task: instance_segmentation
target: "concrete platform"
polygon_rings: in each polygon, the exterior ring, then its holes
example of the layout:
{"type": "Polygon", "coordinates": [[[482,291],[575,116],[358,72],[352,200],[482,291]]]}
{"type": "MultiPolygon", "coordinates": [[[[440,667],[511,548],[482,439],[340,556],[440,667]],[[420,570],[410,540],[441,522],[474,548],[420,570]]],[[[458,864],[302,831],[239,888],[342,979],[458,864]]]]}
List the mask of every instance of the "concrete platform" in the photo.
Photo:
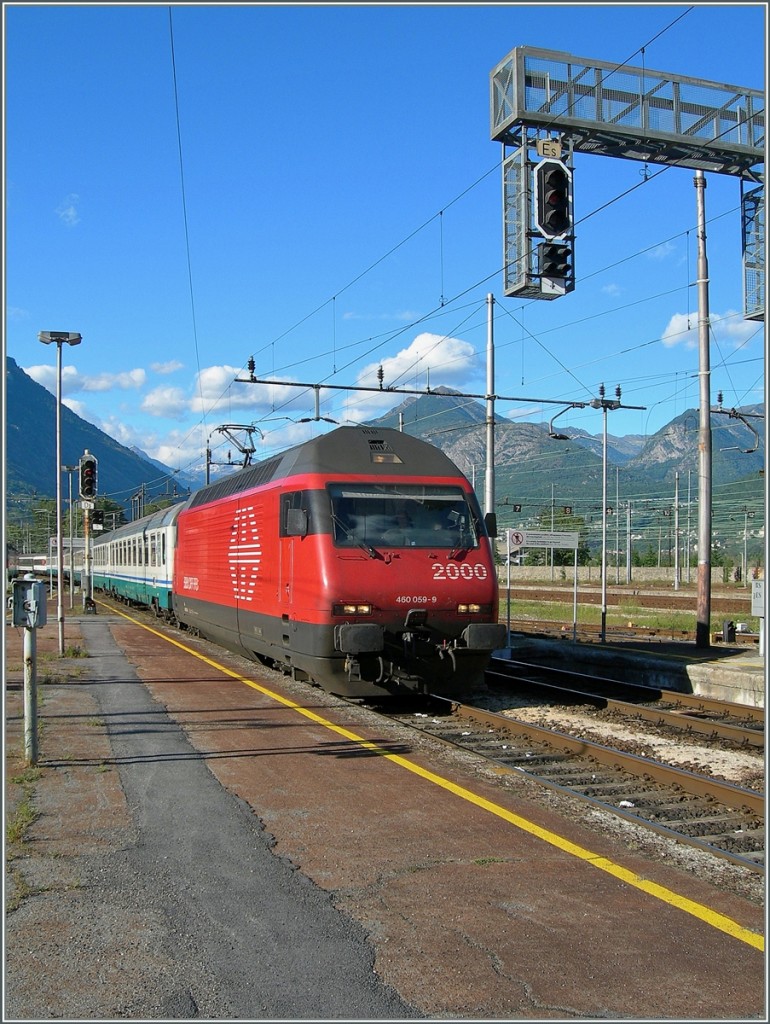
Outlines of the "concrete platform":
{"type": "MultiPolygon", "coordinates": [[[[728,865],[721,876],[699,870],[691,852],[665,845],[653,855],[640,831],[618,822],[607,829],[590,810],[508,772],[503,778],[473,756],[447,750],[390,722],[171,630],[103,612],[67,622],[67,644],[83,644],[91,656],[69,663],[73,674],[42,686],[41,764],[34,777],[11,765],[7,793],[10,818],[26,799],[40,814],[14,849],[6,884],[16,907],[6,918],[6,1019],[411,1019],[764,1019],[764,907],[747,878],[745,891],[728,865]]],[[[20,748],[20,693],[11,687],[6,694],[8,750],[20,748]]],[[[38,648],[55,648],[55,626],[38,648]]]]}
{"type": "Polygon", "coordinates": [[[719,645],[700,650],[690,643],[660,640],[640,641],[636,640],[608,639],[606,643],[576,643],[569,639],[550,640],[515,632],[511,638],[511,654],[506,651],[496,652],[496,656],[532,656],[557,664],[566,662],[582,671],[591,671],[652,687],[664,688],[742,703],[754,707],[765,707],[766,658],[755,648],[742,648],[719,645]]]}

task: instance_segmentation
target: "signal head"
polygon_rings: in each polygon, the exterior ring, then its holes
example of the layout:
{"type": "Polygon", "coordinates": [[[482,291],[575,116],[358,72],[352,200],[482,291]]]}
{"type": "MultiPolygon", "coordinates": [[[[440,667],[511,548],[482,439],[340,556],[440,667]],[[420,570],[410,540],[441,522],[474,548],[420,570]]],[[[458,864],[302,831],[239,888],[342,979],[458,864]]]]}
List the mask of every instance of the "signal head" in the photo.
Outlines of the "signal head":
{"type": "Polygon", "coordinates": [[[88,500],[93,499],[96,495],[96,488],[97,460],[92,454],[84,454],[79,461],[79,492],[82,499],[88,500]]]}
{"type": "Polygon", "coordinates": [[[573,226],[572,205],[572,172],[561,160],[545,159],[535,167],[535,201],[537,230],[547,239],[552,239],[562,237],[570,232],[573,226]]]}

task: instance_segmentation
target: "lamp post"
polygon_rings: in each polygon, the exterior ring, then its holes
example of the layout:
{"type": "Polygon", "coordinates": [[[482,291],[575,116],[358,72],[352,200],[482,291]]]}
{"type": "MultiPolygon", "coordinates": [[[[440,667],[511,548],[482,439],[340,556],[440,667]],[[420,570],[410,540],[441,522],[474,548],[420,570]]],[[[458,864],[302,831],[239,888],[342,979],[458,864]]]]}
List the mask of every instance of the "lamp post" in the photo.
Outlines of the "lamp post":
{"type": "Polygon", "coordinates": [[[80,333],[44,331],[39,333],[39,341],[44,344],[57,344],[57,393],[56,416],[56,495],[57,549],[57,572],[58,576],[57,599],[58,642],[60,656],[64,656],[64,620],[62,574],[63,566],[62,517],[62,495],[61,414],[62,344],[79,345],[82,339],[80,333]]]}

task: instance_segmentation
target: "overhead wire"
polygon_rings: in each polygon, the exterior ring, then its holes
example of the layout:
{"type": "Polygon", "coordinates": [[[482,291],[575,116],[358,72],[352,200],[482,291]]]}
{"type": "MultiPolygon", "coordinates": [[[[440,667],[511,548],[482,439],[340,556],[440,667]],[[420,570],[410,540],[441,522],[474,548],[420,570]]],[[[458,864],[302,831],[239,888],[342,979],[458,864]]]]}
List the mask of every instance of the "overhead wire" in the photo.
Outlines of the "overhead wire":
{"type": "MultiPolygon", "coordinates": [[[[368,356],[384,345],[393,341],[408,331],[425,322],[435,315],[446,312],[446,306],[458,301],[499,274],[500,268],[447,300],[444,294],[444,266],[443,213],[460,200],[500,167],[501,161],[499,160],[478,178],[459,193],[437,213],[431,216],[358,274],[352,278],[330,298],[326,300],[276,337],[256,351],[255,356],[270,348],[274,351],[275,344],[283,339],[331,303],[334,310],[333,343],[333,372],[318,383],[326,381],[368,356]],[[369,340],[377,343],[339,368],[336,363],[337,352],[365,344],[367,340],[359,340],[338,349],[336,334],[336,299],[420,233],[438,218],[440,231],[440,256],[441,292],[438,306],[395,331],[386,332],[369,340]]],[[[636,184],[582,217],[580,223],[587,220],[655,178],[670,168],[664,167],[655,174],[636,184]]],[[[543,345],[541,341],[507,310],[505,312],[521,329],[559,364],[564,372],[571,376],[582,389],[590,390],[578,377],[543,345]]],[[[624,61],[619,63],[606,77],[621,69],[637,53],[641,52],[695,8],[690,7],[678,15],[624,61]]],[[[200,394],[205,426],[205,406],[202,390],[196,330],[195,338],[200,394]]],[[[190,276],[191,298],[193,296],[186,209],[185,204],[185,232],[188,256],[188,271],[190,276]]],[[[177,121],[181,168],[181,135],[179,127],[178,99],[176,95],[176,75],[174,70],[175,96],[177,103],[177,121]]],[[[316,354],[303,360],[294,362],[290,365],[295,367],[320,357],[316,354]]],[[[171,11],[169,7],[169,22],[172,33],[172,57],[173,53],[173,32],[171,22],[171,11]]],[[[210,405],[210,410],[216,408],[219,400],[214,399],[210,405]]],[[[231,384],[223,390],[220,400],[229,391],[231,384]]],[[[587,276],[595,276],[604,271],[598,270],[587,276]]],[[[652,246],[640,252],[647,252],[657,246],[652,246]]],[[[618,261],[605,271],[625,261],[618,261]]],[[[638,253],[624,259],[628,260],[635,257],[638,253]]],[[[681,232],[671,238],[681,237],[681,232]]],[[[595,316],[606,315],[601,313],[595,316]]]]}
{"type": "Polygon", "coordinates": [[[191,309],[192,326],[196,364],[198,373],[198,382],[202,411],[205,425],[205,404],[203,398],[201,368],[199,350],[196,312],[195,303],[195,290],[193,284],[192,265],[184,170],[184,163],[181,132],[181,126],[173,26],[172,9],[170,5],[168,9],[170,49],[173,85],[178,156],[186,256],[191,309]]]}

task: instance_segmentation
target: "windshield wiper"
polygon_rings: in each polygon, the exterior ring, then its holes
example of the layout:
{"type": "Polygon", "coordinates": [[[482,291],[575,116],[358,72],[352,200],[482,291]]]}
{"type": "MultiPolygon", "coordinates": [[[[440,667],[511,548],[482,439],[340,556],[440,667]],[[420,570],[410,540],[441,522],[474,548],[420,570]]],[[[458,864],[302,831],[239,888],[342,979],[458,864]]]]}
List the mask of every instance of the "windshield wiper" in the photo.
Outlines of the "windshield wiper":
{"type": "Polygon", "coordinates": [[[369,557],[382,559],[383,555],[372,546],[367,543],[357,536],[336,514],[332,513],[331,517],[334,524],[340,528],[347,538],[353,542],[357,546],[366,551],[369,557]]]}

